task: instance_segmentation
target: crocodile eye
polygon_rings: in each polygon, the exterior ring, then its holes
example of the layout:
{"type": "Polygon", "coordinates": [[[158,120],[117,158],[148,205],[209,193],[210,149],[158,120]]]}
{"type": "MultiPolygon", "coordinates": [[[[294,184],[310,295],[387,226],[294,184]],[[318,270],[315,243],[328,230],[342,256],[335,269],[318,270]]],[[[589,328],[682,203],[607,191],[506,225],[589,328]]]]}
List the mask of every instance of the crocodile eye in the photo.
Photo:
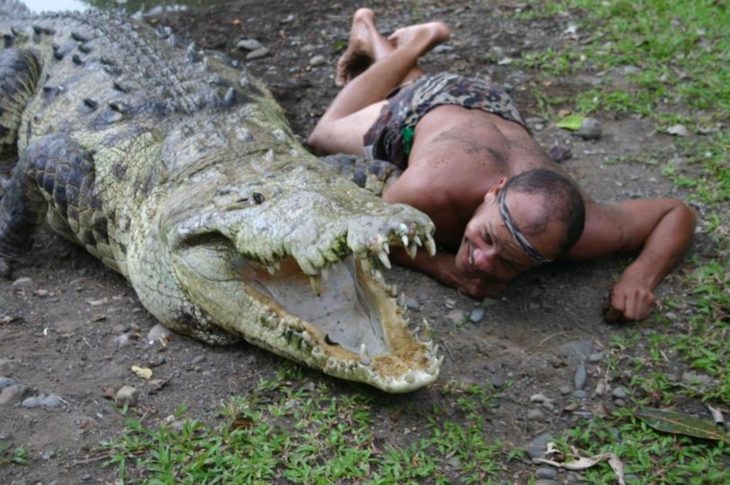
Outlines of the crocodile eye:
{"type": "Polygon", "coordinates": [[[252,195],[254,203],[257,205],[259,205],[263,203],[265,199],[262,193],[254,192],[252,195]]]}

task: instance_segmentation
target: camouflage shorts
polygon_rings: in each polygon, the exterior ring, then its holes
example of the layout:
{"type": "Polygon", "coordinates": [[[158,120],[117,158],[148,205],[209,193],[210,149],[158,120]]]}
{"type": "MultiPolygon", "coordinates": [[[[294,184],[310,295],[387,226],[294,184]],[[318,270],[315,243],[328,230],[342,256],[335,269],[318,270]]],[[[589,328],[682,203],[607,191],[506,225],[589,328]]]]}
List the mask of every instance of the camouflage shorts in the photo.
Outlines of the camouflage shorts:
{"type": "Polygon", "coordinates": [[[423,75],[409,84],[395,90],[388,97],[388,102],[383,108],[379,116],[364,137],[365,155],[375,160],[387,160],[403,169],[407,167],[408,157],[412,146],[415,127],[419,120],[432,109],[441,105],[455,105],[471,109],[478,109],[498,115],[507,120],[516,122],[528,129],[512,99],[505,91],[485,79],[469,78],[449,73],[440,73],[432,75],[423,75]]]}

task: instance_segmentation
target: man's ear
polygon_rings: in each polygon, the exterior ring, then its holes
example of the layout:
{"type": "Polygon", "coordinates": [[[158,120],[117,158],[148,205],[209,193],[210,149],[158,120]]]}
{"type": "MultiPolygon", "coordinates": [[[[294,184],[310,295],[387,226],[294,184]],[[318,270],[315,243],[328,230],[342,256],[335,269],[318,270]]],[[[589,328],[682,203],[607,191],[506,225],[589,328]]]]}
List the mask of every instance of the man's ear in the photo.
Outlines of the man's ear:
{"type": "Polygon", "coordinates": [[[484,197],[484,202],[488,201],[490,197],[496,198],[499,194],[501,190],[503,190],[507,182],[507,178],[503,177],[498,180],[498,182],[490,187],[487,191],[484,197]]]}

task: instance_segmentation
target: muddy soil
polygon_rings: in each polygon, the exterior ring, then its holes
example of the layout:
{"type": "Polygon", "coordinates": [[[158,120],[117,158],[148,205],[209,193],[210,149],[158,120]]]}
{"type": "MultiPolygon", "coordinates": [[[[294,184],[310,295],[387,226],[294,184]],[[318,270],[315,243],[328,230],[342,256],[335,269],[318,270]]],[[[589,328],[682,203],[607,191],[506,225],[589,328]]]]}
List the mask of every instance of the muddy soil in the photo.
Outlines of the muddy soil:
{"type": "MultiPolygon", "coordinates": [[[[43,228],[37,235],[31,251],[21,258],[12,281],[0,281],[0,376],[12,377],[25,388],[16,401],[0,406],[0,440],[29,450],[29,466],[0,465],[5,483],[94,483],[114,480],[114,472],[93,459],[98,442],[116,436],[123,428],[124,415],[104,394],[127,383],[143,392],[136,412],[152,425],[184,405],[190,417],[214,421],[221,403],[233,394],[244,394],[262,377],[274,375],[283,360],[245,344],[218,349],[175,335],[165,347],[148,344],[145,337],[156,321],[142,308],[128,283],[78,248],[43,228]],[[60,402],[51,409],[22,407],[18,400],[44,393],[60,396],[60,402]],[[161,389],[153,389],[130,372],[130,365],[151,367],[156,377],[167,381],[161,389]],[[133,335],[126,345],[120,345],[119,336],[133,335]]],[[[439,384],[398,400],[445,404],[441,388],[451,381],[480,384],[489,381],[502,392],[501,404],[491,417],[493,437],[521,447],[545,430],[555,434],[583,419],[579,414],[560,411],[572,398],[561,394],[559,388],[572,385],[578,363],[605,348],[610,338],[626,330],[603,322],[601,310],[612,281],[629,261],[629,257],[590,264],[553,264],[520,278],[501,298],[478,303],[421,275],[397,268],[389,274],[410,297],[412,320],[428,319],[441,343],[445,359],[439,384]],[[528,419],[529,410],[541,407],[529,399],[539,392],[554,399],[555,410],[543,409],[542,418],[528,419]]],[[[604,202],[636,197],[682,196],[652,165],[615,162],[651,150],[671,156],[671,143],[650,122],[629,116],[619,119],[602,116],[603,135],[598,141],[584,141],[554,126],[554,120],[536,117],[535,87],[566,98],[592,82],[611,82],[611,74],[584,73],[582,77],[539,84],[538,73],[516,68],[511,61],[524,52],[574,42],[564,33],[572,17],[527,21],[511,20],[517,2],[483,2],[467,7],[466,2],[442,0],[411,2],[371,2],[383,31],[438,17],[453,27],[452,41],[428,55],[423,65],[429,71],[446,69],[460,73],[488,75],[509,88],[542,144],[570,149],[573,156],[562,164],[593,197],[604,202]]],[[[222,50],[244,62],[254,74],[265,80],[285,109],[296,133],[303,139],[337,91],[333,82],[334,66],[347,41],[350,17],[358,5],[352,1],[291,0],[242,2],[204,10],[188,10],[145,19],[156,25],[170,25],[179,35],[206,48],[222,50]],[[267,56],[250,61],[236,43],[254,37],[270,50],[267,56]]],[[[517,462],[505,466],[505,480],[525,481],[535,472],[530,465],[517,462]]],[[[305,378],[314,382],[327,381],[338,392],[375,392],[359,386],[338,382],[312,371],[305,378]]],[[[590,398],[603,364],[589,361],[586,410],[602,398],[590,398]]],[[[660,288],[659,297],[679,290],[676,271],[660,288]]],[[[402,434],[398,425],[384,429],[383,441],[398,443],[402,434]]],[[[605,397],[607,407],[620,405],[605,397]]]]}

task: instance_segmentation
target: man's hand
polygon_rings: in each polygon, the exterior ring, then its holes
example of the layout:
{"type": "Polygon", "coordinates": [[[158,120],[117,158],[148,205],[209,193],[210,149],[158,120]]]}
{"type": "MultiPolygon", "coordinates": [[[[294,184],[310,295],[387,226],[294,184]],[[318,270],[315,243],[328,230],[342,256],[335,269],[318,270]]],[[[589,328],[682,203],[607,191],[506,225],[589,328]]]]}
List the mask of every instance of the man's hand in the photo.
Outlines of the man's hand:
{"type": "Polygon", "coordinates": [[[616,284],[613,288],[610,295],[609,304],[605,314],[606,321],[610,323],[615,323],[627,321],[643,320],[648,317],[655,306],[655,296],[650,286],[634,279],[629,276],[624,275],[616,284]]]}
{"type": "Polygon", "coordinates": [[[459,292],[475,299],[494,298],[501,294],[506,288],[508,284],[489,280],[482,277],[462,277],[458,284],[457,288],[459,292]]]}

